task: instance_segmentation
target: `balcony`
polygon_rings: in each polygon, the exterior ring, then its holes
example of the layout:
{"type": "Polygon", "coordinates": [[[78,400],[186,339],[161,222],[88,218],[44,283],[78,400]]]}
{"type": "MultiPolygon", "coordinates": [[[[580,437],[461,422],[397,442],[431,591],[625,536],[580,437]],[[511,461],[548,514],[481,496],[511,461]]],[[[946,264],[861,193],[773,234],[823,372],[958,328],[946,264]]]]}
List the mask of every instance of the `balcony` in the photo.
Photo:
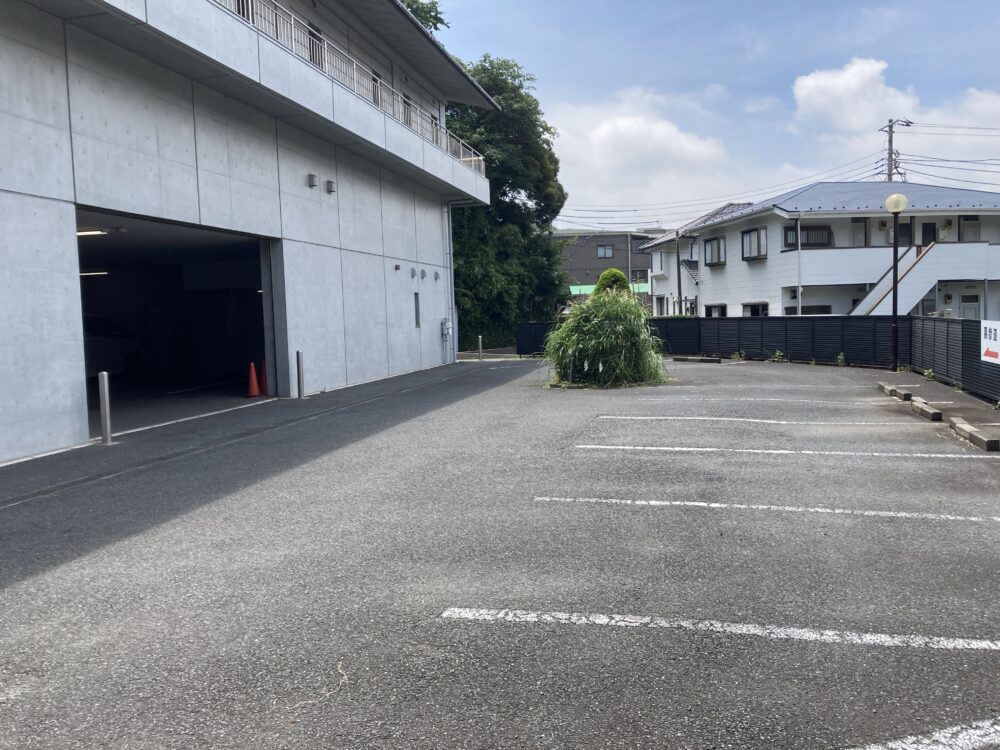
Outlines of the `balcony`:
{"type": "Polygon", "coordinates": [[[485,159],[469,145],[440,125],[439,119],[416,106],[407,96],[399,93],[354,59],[281,5],[270,0],[210,0],[216,4],[247,21],[263,34],[319,70],[327,76],[369,102],[428,142],[437,147],[480,176],[485,176],[485,159]]]}

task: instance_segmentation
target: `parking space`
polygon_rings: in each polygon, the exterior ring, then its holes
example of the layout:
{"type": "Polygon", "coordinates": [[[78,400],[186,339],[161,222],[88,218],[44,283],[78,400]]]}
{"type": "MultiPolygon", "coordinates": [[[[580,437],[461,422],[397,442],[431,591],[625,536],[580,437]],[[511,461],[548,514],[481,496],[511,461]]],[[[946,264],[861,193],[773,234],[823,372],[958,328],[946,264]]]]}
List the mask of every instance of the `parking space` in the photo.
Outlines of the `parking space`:
{"type": "Polygon", "coordinates": [[[1000,561],[1000,462],[876,392],[874,371],[762,363],[675,366],[672,385],[612,391],[543,390],[544,368],[527,363],[457,365],[442,379],[218,447],[2,511],[6,538],[35,560],[32,577],[16,581],[24,562],[3,553],[12,582],[0,595],[1,611],[15,613],[1,634],[0,748],[30,746],[86,747],[110,735],[109,747],[175,747],[578,748],[965,750],[1000,746],[1000,561]],[[125,508],[130,531],[71,560],[65,552],[94,526],[114,531],[125,508]],[[156,524],[139,524],[145,502],[157,510],[156,524]],[[37,564],[58,549],[59,566],[37,564]]]}

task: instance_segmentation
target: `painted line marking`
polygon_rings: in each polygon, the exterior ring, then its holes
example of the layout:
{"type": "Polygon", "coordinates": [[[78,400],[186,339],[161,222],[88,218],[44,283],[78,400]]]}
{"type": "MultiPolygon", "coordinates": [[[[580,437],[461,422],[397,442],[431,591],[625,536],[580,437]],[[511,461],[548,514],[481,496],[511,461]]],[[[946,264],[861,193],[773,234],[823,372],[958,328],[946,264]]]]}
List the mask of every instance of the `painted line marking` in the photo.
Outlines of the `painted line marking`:
{"type": "Polygon", "coordinates": [[[920,421],[916,420],[888,422],[884,421],[878,422],[865,421],[861,422],[805,421],[767,419],[733,417],[695,416],[628,416],[600,415],[598,419],[611,420],[634,421],[710,421],[737,422],[782,425],[816,425],[839,426],[886,426],[923,425],[924,420],[920,421]]]}
{"type": "Polygon", "coordinates": [[[859,509],[751,504],[691,501],[637,500],[606,498],[566,497],[545,497],[539,496],[533,498],[537,502],[600,504],[645,507],[660,507],[695,508],[717,510],[744,510],[810,514],[843,515],[882,518],[894,518],[937,521],[991,522],[1000,522],[1000,517],[984,517],[916,512],[865,510],[859,509]]]}
{"type": "MultiPolygon", "coordinates": [[[[831,404],[843,406],[865,406],[888,407],[898,406],[905,403],[897,400],[887,400],[883,397],[873,397],[865,401],[853,401],[810,399],[780,398],[756,398],[734,397],[729,398],[713,397],[700,398],[679,396],[670,398],[636,398],[635,401],[652,402],[666,402],[670,403],[680,401],[719,402],[769,402],[792,403],[823,404],[831,404]]],[[[931,403],[951,403],[949,402],[927,402],[931,403]]]]}
{"type": "Polygon", "coordinates": [[[1000,651],[1000,641],[977,639],[914,635],[873,633],[758,624],[635,615],[557,612],[545,612],[511,609],[448,608],[439,618],[483,622],[530,623],[603,626],[694,631],[763,638],[773,640],[796,640],[830,644],[950,650],[1000,651]]]}
{"type": "MultiPolygon", "coordinates": [[[[817,384],[775,384],[772,386],[775,390],[788,389],[799,389],[803,388],[812,389],[877,389],[877,384],[873,382],[869,384],[837,384],[829,385],[825,384],[821,385],[817,384]]],[[[761,386],[757,385],[721,385],[687,386],[691,388],[724,388],[728,390],[733,389],[752,389],[759,390],[761,386]]],[[[914,383],[910,384],[893,384],[893,387],[915,388],[923,386],[923,383],[914,383]]]]}
{"type": "Polygon", "coordinates": [[[965,725],[955,726],[922,736],[911,736],[901,739],[884,743],[876,743],[853,749],[856,750],[974,750],[1000,744],[1000,717],[965,725]]]}
{"type": "Polygon", "coordinates": [[[632,451],[637,452],[709,453],[733,453],[763,455],[781,455],[867,457],[942,459],[969,459],[982,460],[999,459],[1000,455],[954,454],[942,453],[918,453],[839,451],[735,448],[678,446],[637,446],[584,444],[573,447],[582,450],[632,451]]]}
{"type": "Polygon", "coordinates": [[[128,435],[159,428],[205,418],[274,402],[280,400],[274,397],[220,410],[205,413],[177,419],[155,424],[113,433],[113,437],[128,435]]]}

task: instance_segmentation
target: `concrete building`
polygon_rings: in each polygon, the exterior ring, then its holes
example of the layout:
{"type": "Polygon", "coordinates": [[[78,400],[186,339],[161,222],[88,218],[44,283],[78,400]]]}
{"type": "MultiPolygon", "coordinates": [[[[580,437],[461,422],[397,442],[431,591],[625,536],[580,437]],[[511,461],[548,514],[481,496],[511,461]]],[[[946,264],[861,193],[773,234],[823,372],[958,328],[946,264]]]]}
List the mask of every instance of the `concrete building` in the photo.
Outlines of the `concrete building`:
{"type": "Polygon", "coordinates": [[[862,182],[858,183],[818,183],[754,204],[727,204],[681,228],[645,244],[643,250],[652,253],[651,288],[655,315],[696,314],[707,317],[724,316],[886,314],[891,297],[892,220],[883,203],[892,192],[902,192],[910,201],[900,223],[899,312],[981,319],[1000,313],[1000,193],[907,183],[862,182]]]}
{"type": "Polygon", "coordinates": [[[483,158],[446,130],[445,107],[449,101],[494,108],[494,102],[396,0],[164,0],[5,0],[0,18],[0,226],[0,462],[88,441],[88,376],[101,369],[152,394],[245,380],[249,361],[264,367],[271,394],[297,396],[295,352],[305,353],[306,391],[331,389],[451,362],[455,358],[450,205],[489,201],[483,158]]]}
{"type": "Polygon", "coordinates": [[[616,231],[558,229],[553,232],[555,238],[564,242],[562,250],[562,270],[569,279],[571,295],[581,298],[589,295],[602,272],[609,268],[616,268],[629,276],[635,292],[645,298],[648,294],[650,255],[639,248],[666,230],[616,231]]]}

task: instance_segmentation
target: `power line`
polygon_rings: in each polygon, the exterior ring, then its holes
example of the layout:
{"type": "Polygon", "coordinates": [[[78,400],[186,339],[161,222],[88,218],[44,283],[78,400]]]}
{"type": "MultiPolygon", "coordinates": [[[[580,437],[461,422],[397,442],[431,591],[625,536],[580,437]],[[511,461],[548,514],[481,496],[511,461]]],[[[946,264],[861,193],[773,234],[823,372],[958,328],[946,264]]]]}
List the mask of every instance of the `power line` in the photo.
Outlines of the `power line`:
{"type": "Polygon", "coordinates": [[[940,128],[970,130],[977,130],[996,131],[1000,132],[1000,128],[983,126],[961,125],[951,125],[930,123],[918,122],[913,122],[912,125],[919,127],[940,128]]]}
{"type": "MultiPolygon", "coordinates": [[[[902,159],[903,163],[908,164],[915,164],[919,166],[930,167],[937,169],[941,169],[979,173],[993,173],[1000,174],[1000,170],[983,168],[952,166],[941,162],[946,160],[933,161],[909,159],[902,159]]],[[[995,164],[994,166],[1000,166],[1000,164],[995,164]]]]}
{"type": "Polygon", "coordinates": [[[773,189],[801,184],[807,184],[817,178],[832,172],[838,171],[860,162],[882,154],[881,148],[880,150],[843,164],[835,166],[817,173],[786,182],[769,185],[741,193],[736,193],[705,197],[688,201],[625,205],[621,204],[573,204],[566,208],[611,209],[631,210],[635,209],[665,207],[677,207],[685,205],[702,205],[709,201],[721,201],[764,192],[773,189]]]}
{"type": "Polygon", "coordinates": [[[945,180],[963,183],[981,185],[1000,186],[1000,183],[996,182],[988,182],[971,180],[936,174],[923,172],[910,168],[910,172],[924,176],[941,180],[945,180]]]}

